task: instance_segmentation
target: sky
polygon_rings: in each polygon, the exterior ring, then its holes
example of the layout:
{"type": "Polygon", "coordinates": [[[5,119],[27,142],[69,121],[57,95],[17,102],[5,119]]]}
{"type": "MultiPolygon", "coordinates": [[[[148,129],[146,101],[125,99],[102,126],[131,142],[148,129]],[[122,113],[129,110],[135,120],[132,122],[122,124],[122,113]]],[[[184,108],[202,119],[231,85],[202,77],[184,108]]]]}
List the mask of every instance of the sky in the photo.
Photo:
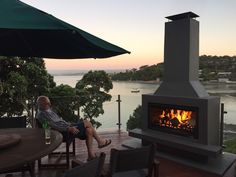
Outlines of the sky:
{"type": "Polygon", "coordinates": [[[84,70],[117,69],[127,69],[138,68],[144,65],[151,65],[163,62],[164,52],[164,32],[165,22],[169,21],[165,17],[191,11],[200,16],[196,20],[200,21],[200,46],[199,50],[200,55],[219,55],[217,56],[227,55],[231,56],[236,55],[236,14],[235,10],[236,4],[236,0],[22,0],[23,2],[42,10],[56,17],[92,34],[107,41],[125,49],[131,52],[131,54],[125,54],[105,59],[77,59],[69,60],[45,59],[47,70],[84,70]]]}

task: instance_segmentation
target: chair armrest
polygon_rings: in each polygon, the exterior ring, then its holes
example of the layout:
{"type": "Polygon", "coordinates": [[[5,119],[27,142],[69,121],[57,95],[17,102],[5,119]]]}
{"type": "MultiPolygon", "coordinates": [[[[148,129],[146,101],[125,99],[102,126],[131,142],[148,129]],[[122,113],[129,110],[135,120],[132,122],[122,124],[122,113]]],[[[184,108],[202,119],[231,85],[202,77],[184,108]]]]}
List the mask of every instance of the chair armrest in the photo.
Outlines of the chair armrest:
{"type": "Polygon", "coordinates": [[[84,164],[85,163],[81,161],[76,159],[75,161],[74,158],[71,162],[72,169],[73,168],[77,166],[80,166],[84,164]]]}
{"type": "Polygon", "coordinates": [[[156,159],[154,159],[154,165],[159,166],[160,165],[160,161],[159,161],[156,159]]]}

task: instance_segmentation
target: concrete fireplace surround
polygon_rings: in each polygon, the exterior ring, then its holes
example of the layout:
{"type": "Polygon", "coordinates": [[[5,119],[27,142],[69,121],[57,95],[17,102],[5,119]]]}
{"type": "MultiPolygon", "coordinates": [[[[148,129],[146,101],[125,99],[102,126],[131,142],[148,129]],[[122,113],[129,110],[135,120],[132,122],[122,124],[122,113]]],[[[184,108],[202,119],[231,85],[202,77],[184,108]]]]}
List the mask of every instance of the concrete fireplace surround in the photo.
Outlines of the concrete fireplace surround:
{"type": "MultiPolygon", "coordinates": [[[[223,176],[236,160],[236,156],[232,154],[222,153],[222,148],[220,142],[220,97],[209,96],[203,86],[199,81],[198,77],[199,61],[199,23],[195,18],[199,16],[191,12],[181,14],[166,17],[169,21],[165,23],[165,34],[164,57],[164,79],[160,86],[155,93],[142,95],[142,128],[129,131],[130,136],[140,139],[142,144],[151,142],[155,142],[157,145],[157,152],[158,156],[179,162],[209,172],[218,176],[223,176]],[[197,108],[198,112],[198,118],[197,122],[198,126],[198,138],[191,138],[171,133],[150,129],[149,124],[149,111],[148,113],[149,104],[154,104],[158,104],[185,106],[197,108]]],[[[141,142],[137,139],[136,143],[124,143],[125,146],[132,147],[132,144],[137,147],[137,142],[141,142]]]]}
{"type": "MultiPolygon", "coordinates": [[[[219,145],[219,136],[220,138],[219,129],[219,97],[190,98],[186,97],[184,98],[180,97],[166,96],[160,96],[156,94],[147,94],[142,96],[143,117],[146,119],[142,119],[142,131],[147,133],[151,136],[147,139],[157,142],[169,147],[173,147],[200,155],[207,156],[212,156],[216,157],[217,155],[221,153],[221,149],[222,149],[219,145]],[[196,139],[191,138],[177,135],[173,134],[164,133],[156,130],[151,130],[148,125],[148,117],[143,115],[148,115],[148,103],[158,103],[174,105],[187,105],[193,107],[198,107],[198,138],[196,139]]],[[[132,137],[132,130],[130,134],[132,137]]]]}

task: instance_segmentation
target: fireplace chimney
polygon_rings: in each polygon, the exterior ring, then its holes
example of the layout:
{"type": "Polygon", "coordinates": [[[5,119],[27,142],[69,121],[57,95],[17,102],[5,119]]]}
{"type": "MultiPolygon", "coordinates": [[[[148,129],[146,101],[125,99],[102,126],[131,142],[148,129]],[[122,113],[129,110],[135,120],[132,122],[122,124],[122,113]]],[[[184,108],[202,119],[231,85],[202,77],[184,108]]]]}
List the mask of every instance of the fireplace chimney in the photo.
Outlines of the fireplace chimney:
{"type": "Polygon", "coordinates": [[[186,97],[197,98],[202,97],[209,96],[205,89],[199,81],[198,77],[199,61],[199,22],[193,18],[200,17],[192,12],[189,12],[180,14],[166,17],[167,19],[172,20],[165,23],[165,33],[164,56],[164,77],[163,81],[160,86],[155,93],[160,96],[165,96],[186,97]]]}

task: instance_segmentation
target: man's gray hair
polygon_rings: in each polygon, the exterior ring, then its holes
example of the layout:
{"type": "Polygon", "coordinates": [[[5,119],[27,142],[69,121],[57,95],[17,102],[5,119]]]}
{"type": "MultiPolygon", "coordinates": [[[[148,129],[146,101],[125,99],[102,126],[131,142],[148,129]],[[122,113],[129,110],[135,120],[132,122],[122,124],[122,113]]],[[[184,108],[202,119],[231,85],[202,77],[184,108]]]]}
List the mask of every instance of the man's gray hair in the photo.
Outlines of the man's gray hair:
{"type": "Polygon", "coordinates": [[[51,101],[49,99],[47,96],[42,96],[44,95],[38,97],[36,102],[37,102],[38,109],[40,110],[44,110],[45,108],[45,104],[51,101]]]}

